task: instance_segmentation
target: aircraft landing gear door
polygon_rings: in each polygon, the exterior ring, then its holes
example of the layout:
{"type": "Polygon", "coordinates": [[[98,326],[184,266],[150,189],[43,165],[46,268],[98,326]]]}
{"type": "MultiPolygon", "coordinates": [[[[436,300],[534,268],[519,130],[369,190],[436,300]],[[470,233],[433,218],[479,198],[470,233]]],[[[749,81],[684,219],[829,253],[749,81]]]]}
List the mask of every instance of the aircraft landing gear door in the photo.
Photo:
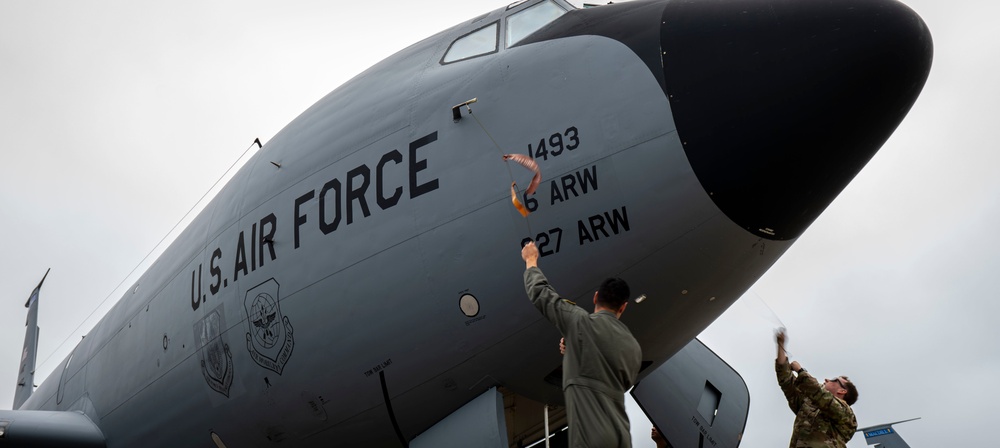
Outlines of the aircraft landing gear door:
{"type": "Polygon", "coordinates": [[[676,447],[721,448],[735,448],[739,446],[746,423],[749,407],[749,392],[741,376],[725,362],[698,340],[694,339],[680,351],[635,386],[631,393],[646,414],[671,445],[676,447]]]}
{"type": "Polygon", "coordinates": [[[408,446],[412,448],[432,448],[449,446],[507,448],[508,446],[506,423],[503,400],[503,395],[494,387],[477,397],[413,439],[408,446]]]}

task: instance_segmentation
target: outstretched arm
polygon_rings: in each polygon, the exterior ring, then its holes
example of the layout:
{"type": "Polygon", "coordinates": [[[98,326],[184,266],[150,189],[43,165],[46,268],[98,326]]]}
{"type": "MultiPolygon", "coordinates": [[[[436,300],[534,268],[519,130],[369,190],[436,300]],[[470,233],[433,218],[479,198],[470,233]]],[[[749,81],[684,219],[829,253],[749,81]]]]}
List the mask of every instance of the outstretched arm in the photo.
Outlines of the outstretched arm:
{"type": "Polygon", "coordinates": [[[792,372],[793,366],[796,371],[801,368],[797,362],[789,365],[786,353],[784,349],[784,344],[788,337],[783,330],[779,330],[776,335],[777,355],[775,363],[775,368],[777,380],[785,396],[789,406],[792,412],[798,413],[801,403],[801,397],[795,383],[796,379],[792,372]]]}
{"type": "Polygon", "coordinates": [[[522,258],[525,263],[525,270],[533,267],[538,267],[539,252],[533,241],[529,241],[528,243],[523,246],[521,253],[522,258]]]}
{"type": "Polygon", "coordinates": [[[561,298],[552,286],[537,265],[538,251],[533,242],[529,242],[522,250],[522,258],[525,262],[524,282],[527,295],[535,307],[565,335],[574,321],[585,318],[589,313],[577,306],[572,302],[561,298]]]}
{"type": "Polygon", "coordinates": [[[777,363],[782,364],[787,364],[787,355],[784,349],[784,345],[787,339],[784,329],[783,328],[778,330],[776,334],[777,356],[777,363]]]}

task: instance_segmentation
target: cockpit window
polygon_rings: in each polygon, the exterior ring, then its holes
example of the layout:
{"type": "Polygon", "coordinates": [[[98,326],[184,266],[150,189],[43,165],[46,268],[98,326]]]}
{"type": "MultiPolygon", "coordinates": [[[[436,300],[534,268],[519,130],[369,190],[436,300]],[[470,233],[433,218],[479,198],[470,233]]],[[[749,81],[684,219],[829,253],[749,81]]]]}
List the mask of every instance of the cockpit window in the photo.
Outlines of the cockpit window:
{"type": "Polygon", "coordinates": [[[551,1],[545,1],[529,7],[512,15],[507,18],[506,46],[508,47],[516,43],[566,13],[566,10],[551,1]]]}
{"type": "Polygon", "coordinates": [[[478,56],[485,54],[493,53],[498,51],[499,28],[499,22],[493,22],[462,37],[453,42],[443,57],[442,62],[445,64],[478,56]]]}

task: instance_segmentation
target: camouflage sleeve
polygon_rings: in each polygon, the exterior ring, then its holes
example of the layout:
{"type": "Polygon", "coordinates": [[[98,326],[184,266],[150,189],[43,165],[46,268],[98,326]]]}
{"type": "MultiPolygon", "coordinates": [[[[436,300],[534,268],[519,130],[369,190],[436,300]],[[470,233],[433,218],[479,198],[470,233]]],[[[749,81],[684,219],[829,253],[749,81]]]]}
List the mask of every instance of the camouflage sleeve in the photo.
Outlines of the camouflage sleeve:
{"type": "Polygon", "coordinates": [[[792,374],[789,362],[779,363],[776,359],[775,366],[776,374],[778,383],[784,394],[788,403],[789,407],[793,413],[798,413],[801,403],[801,397],[795,385],[795,378],[792,374]]]}
{"type": "Polygon", "coordinates": [[[836,397],[819,383],[816,379],[806,372],[799,374],[800,383],[797,388],[824,414],[830,419],[836,431],[846,440],[850,440],[857,428],[856,418],[850,406],[836,397]]]}
{"type": "Polygon", "coordinates": [[[539,268],[533,267],[524,271],[524,280],[526,293],[533,304],[544,316],[556,326],[563,335],[567,334],[573,322],[581,318],[585,318],[589,313],[569,300],[562,299],[550,284],[539,268]]]}

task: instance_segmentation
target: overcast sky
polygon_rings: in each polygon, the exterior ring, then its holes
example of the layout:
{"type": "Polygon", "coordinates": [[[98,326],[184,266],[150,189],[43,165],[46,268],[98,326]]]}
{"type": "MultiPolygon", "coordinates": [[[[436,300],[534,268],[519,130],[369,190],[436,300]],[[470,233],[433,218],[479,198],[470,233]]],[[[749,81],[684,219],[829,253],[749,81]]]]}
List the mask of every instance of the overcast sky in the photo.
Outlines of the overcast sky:
{"type": "MultiPolygon", "coordinates": [[[[504,5],[504,0],[427,0],[419,2],[245,1],[102,2],[1,0],[0,5],[0,140],[3,158],[0,179],[0,228],[5,238],[0,260],[0,408],[10,409],[24,330],[24,302],[47,268],[53,269],[42,291],[38,381],[48,375],[123,292],[115,288],[256,137],[265,142],[308,106],[373,63],[435,32],[504,5]]],[[[816,376],[848,375],[857,383],[861,397],[854,407],[862,426],[917,417],[923,419],[896,427],[912,447],[995,446],[996,379],[1000,374],[1000,206],[1000,153],[994,132],[1000,125],[1000,35],[994,30],[1000,2],[981,0],[908,0],[930,27],[936,47],[933,68],[922,95],[896,132],[860,174],[778,262],[752,289],[789,328],[789,350],[816,376]]],[[[773,329],[759,300],[745,296],[700,336],[703,341],[744,376],[752,395],[743,448],[786,446],[793,418],[773,378],[773,329]]],[[[637,446],[649,446],[647,423],[632,415],[637,446]]],[[[848,447],[867,446],[859,434],[848,447]]]]}

